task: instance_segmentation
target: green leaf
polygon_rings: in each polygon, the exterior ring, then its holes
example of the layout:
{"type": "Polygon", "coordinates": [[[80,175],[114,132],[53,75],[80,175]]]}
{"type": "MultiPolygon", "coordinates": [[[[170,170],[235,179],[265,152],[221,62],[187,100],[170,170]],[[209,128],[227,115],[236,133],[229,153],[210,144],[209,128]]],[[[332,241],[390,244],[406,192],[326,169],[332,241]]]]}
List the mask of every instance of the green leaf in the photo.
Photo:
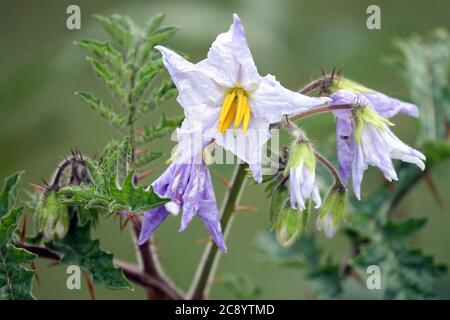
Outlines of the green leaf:
{"type": "Polygon", "coordinates": [[[110,205],[110,211],[121,210],[126,210],[132,212],[134,212],[151,209],[163,205],[172,199],[160,198],[154,191],[152,186],[147,190],[133,184],[133,172],[130,172],[120,188],[117,185],[114,179],[111,180],[110,185],[110,190],[113,201],[110,205]]]}
{"type": "Polygon", "coordinates": [[[111,17],[107,17],[99,15],[94,15],[94,17],[101,25],[111,36],[119,44],[123,47],[126,52],[131,48],[132,42],[132,36],[129,30],[124,26],[127,24],[124,17],[117,15],[111,17]]]}
{"type": "Polygon", "coordinates": [[[273,195],[271,200],[270,211],[270,220],[272,224],[272,228],[276,226],[278,222],[278,218],[281,211],[286,205],[287,202],[289,197],[289,193],[287,188],[283,185],[282,185],[273,192],[273,195]]]}
{"type": "Polygon", "coordinates": [[[267,232],[263,232],[258,239],[259,260],[263,262],[273,264],[282,267],[292,267],[304,270],[307,278],[316,282],[318,286],[319,293],[330,298],[337,298],[343,293],[342,283],[344,278],[339,264],[326,257],[324,259],[324,253],[317,245],[313,234],[306,234],[290,247],[284,248],[279,245],[273,235],[267,232]]]}
{"type": "Polygon", "coordinates": [[[139,186],[134,186],[134,173],[128,170],[131,151],[131,147],[128,139],[124,139],[120,144],[112,143],[106,147],[101,157],[101,162],[97,163],[89,159],[85,160],[91,184],[82,184],[78,186],[69,185],[62,188],[58,192],[60,201],[66,205],[77,205],[81,206],[85,209],[98,209],[110,212],[125,210],[133,212],[150,209],[162,205],[171,199],[160,198],[151,187],[147,190],[139,186]]]}
{"type": "Polygon", "coordinates": [[[11,210],[0,218],[0,300],[25,300],[34,299],[31,294],[32,280],[35,272],[29,269],[28,264],[37,256],[23,249],[15,247],[11,242],[14,231],[16,228],[18,218],[22,213],[24,207],[19,207],[11,210]]]}
{"type": "Polygon", "coordinates": [[[163,69],[163,65],[161,60],[148,60],[140,69],[137,74],[136,80],[136,84],[133,90],[132,94],[135,101],[139,100],[144,92],[150,85],[159,73],[160,74],[163,69]]]}
{"type": "Polygon", "coordinates": [[[101,249],[99,240],[92,240],[90,234],[90,224],[82,227],[77,226],[76,221],[71,223],[68,234],[62,240],[55,240],[45,243],[46,247],[60,257],[62,263],[69,265],[78,265],[92,275],[95,284],[101,284],[112,289],[131,288],[130,284],[123,274],[122,270],[114,266],[113,261],[113,255],[101,249]]]}
{"type": "Polygon", "coordinates": [[[147,23],[145,30],[145,33],[147,37],[149,37],[154,34],[155,30],[159,27],[166,16],[167,15],[163,13],[159,13],[150,18],[150,19],[147,23]]]}
{"type": "Polygon", "coordinates": [[[132,152],[132,148],[129,137],[127,137],[120,143],[117,149],[117,154],[115,164],[115,170],[114,170],[116,178],[116,182],[118,185],[122,185],[127,177],[131,160],[132,152]]]}
{"type": "Polygon", "coordinates": [[[149,36],[148,40],[151,44],[153,46],[157,45],[166,40],[177,32],[179,28],[178,26],[163,26],[165,27],[160,27],[153,32],[151,36],[149,36]]]}
{"type": "Polygon", "coordinates": [[[364,275],[367,267],[371,265],[377,265],[381,268],[384,279],[382,282],[384,291],[384,298],[389,299],[426,299],[434,297],[433,285],[438,278],[442,277],[445,273],[447,268],[443,265],[435,263],[433,258],[424,254],[420,250],[408,248],[406,244],[407,239],[424,227],[426,219],[418,219],[413,218],[400,222],[396,222],[389,220],[384,224],[379,227],[382,236],[375,234],[368,243],[359,247],[359,253],[353,260],[352,264],[364,275]]]}
{"type": "Polygon", "coordinates": [[[179,127],[184,119],[184,116],[179,117],[169,118],[164,114],[162,114],[159,124],[151,126],[147,126],[145,127],[142,135],[136,138],[136,143],[139,144],[150,142],[158,138],[164,137],[174,132],[175,129],[179,127]]]}
{"type": "Polygon", "coordinates": [[[411,218],[407,220],[402,222],[395,222],[389,219],[384,226],[384,233],[387,241],[396,241],[403,240],[411,236],[420,230],[426,224],[427,220],[426,218],[411,218]]]}
{"type": "Polygon", "coordinates": [[[156,152],[148,150],[147,150],[142,154],[135,160],[135,164],[138,168],[148,164],[153,161],[157,159],[158,159],[164,155],[164,153],[160,152],[156,152]]]}
{"type": "Polygon", "coordinates": [[[109,122],[113,126],[120,129],[125,125],[126,121],[125,117],[121,114],[118,114],[114,111],[112,106],[108,104],[104,104],[102,99],[95,96],[89,93],[85,92],[76,92],[77,97],[78,96],[86,103],[103,118],[109,122]]]}
{"type": "Polygon", "coordinates": [[[0,195],[0,218],[8,212],[15,204],[17,193],[17,188],[21,180],[22,176],[24,172],[22,171],[14,174],[10,176],[5,179],[2,193],[0,195]]]}
{"type": "Polygon", "coordinates": [[[177,95],[177,90],[173,83],[168,80],[164,80],[160,87],[152,90],[148,97],[146,101],[142,102],[139,107],[139,114],[143,115],[148,112],[154,110],[158,106],[177,95]]]}
{"type": "Polygon", "coordinates": [[[254,285],[248,277],[240,274],[228,273],[223,275],[219,278],[219,282],[234,295],[235,298],[241,300],[252,300],[257,299],[260,297],[262,290],[261,288],[254,285]]]}
{"type": "Polygon", "coordinates": [[[446,127],[450,120],[450,92],[448,79],[450,67],[450,38],[447,32],[443,29],[439,29],[434,31],[427,37],[422,38],[416,35],[405,40],[397,40],[396,45],[401,52],[401,56],[392,59],[400,69],[407,83],[413,101],[420,109],[421,137],[423,141],[445,138],[446,132],[446,127]]]}

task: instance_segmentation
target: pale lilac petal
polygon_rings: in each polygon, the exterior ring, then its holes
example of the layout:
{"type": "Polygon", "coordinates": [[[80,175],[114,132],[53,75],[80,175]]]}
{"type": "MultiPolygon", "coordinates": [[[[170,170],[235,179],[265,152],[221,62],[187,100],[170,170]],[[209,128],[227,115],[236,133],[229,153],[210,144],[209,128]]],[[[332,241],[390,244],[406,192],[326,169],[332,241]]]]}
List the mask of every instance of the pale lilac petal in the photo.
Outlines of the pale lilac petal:
{"type": "Polygon", "coordinates": [[[178,96],[177,100],[184,109],[186,118],[190,119],[190,117],[203,116],[203,112],[208,108],[218,108],[224,100],[224,94],[213,80],[206,74],[201,71],[194,65],[183,58],[171,50],[161,46],[154,47],[161,52],[163,57],[163,62],[167,69],[172,79],[178,90],[178,96]],[[200,107],[203,111],[200,115],[198,111],[200,107]]]}
{"type": "Polygon", "coordinates": [[[348,117],[348,119],[337,118],[336,123],[336,141],[337,155],[339,163],[339,169],[340,175],[346,185],[351,174],[352,169],[352,164],[355,151],[355,141],[354,141],[352,124],[348,117]]]}
{"type": "Polygon", "coordinates": [[[138,243],[140,245],[144,244],[148,239],[164,220],[168,217],[169,214],[162,205],[160,207],[153,209],[144,212],[144,217],[142,225],[139,236],[138,243]]]}
{"type": "Polygon", "coordinates": [[[394,98],[392,98],[382,93],[378,92],[372,93],[362,93],[371,103],[377,113],[386,118],[390,118],[400,113],[405,114],[409,116],[418,117],[419,111],[416,105],[409,103],[404,102],[394,98]]]}
{"type": "Polygon", "coordinates": [[[213,140],[218,131],[217,128],[217,123],[220,111],[220,109],[211,109],[207,110],[198,110],[198,114],[197,119],[192,120],[185,119],[182,124],[181,128],[177,129],[178,148],[179,156],[175,161],[182,163],[191,163],[193,159],[197,163],[199,158],[196,156],[202,153],[203,148],[213,140]],[[196,121],[200,119],[202,121],[196,121]]]}
{"type": "Polygon", "coordinates": [[[335,234],[337,230],[337,229],[333,222],[333,218],[331,214],[329,213],[325,214],[325,216],[321,217],[320,218],[320,215],[316,221],[316,227],[318,231],[324,231],[327,238],[332,238],[335,234]]]}
{"type": "Polygon", "coordinates": [[[311,171],[302,160],[299,166],[290,169],[289,179],[290,185],[290,204],[293,209],[306,210],[306,199],[312,198],[315,204],[315,207],[318,208],[321,206],[322,201],[321,201],[319,189],[315,178],[315,171],[311,171]]]}
{"type": "Polygon", "coordinates": [[[219,35],[211,46],[206,59],[197,64],[198,68],[210,75],[215,82],[226,88],[234,87],[239,84],[247,88],[256,86],[259,81],[260,77],[252,57],[247,41],[244,28],[239,17],[235,13],[233,16],[233,22],[228,31],[219,35]]]}
{"type": "Polygon", "coordinates": [[[262,118],[271,123],[275,123],[280,121],[283,115],[290,115],[297,114],[308,109],[319,106],[331,101],[329,98],[323,97],[316,98],[303,95],[289,90],[283,87],[272,75],[263,77],[256,90],[252,92],[249,98],[249,104],[255,117],[262,118]]]}
{"type": "Polygon", "coordinates": [[[230,150],[234,154],[240,159],[248,164],[252,171],[255,181],[260,182],[262,181],[262,155],[264,144],[270,139],[269,124],[265,119],[254,117],[252,112],[252,116],[249,125],[248,130],[244,133],[241,128],[233,129],[235,128],[229,129],[222,135],[216,128],[215,142],[226,150],[230,150]]]}

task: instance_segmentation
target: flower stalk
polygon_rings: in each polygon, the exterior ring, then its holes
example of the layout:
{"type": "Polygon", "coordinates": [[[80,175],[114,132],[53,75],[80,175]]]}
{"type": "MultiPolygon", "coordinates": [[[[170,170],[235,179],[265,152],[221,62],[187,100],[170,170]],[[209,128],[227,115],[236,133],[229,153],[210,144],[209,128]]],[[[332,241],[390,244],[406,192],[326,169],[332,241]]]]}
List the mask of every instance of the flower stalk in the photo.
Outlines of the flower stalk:
{"type": "MultiPolygon", "coordinates": [[[[199,300],[205,299],[208,293],[217,268],[220,257],[220,253],[217,246],[210,242],[206,246],[195,276],[188,294],[188,299],[199,300]]],[[[236,205],[239,201],[246,182],[246,166],[243,164],[237,164],[228,190],[225,197],[221,211],[221,223],[223,230],[225,240],[226,239],[231,227],[236,205]]]]}

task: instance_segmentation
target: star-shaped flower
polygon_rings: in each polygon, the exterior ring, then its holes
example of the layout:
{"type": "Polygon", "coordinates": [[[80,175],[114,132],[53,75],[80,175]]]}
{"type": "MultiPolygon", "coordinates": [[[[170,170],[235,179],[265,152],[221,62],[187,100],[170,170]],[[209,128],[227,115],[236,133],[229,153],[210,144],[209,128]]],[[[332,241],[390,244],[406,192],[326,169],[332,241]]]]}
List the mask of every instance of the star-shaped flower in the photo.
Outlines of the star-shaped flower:
{"type": "Polygon", "coordinates": [[[164,63],[179,93],[177,100],[184,109],[185,119],[182,126],[178,131],[178,136],[181,158],[192,159],[192,156],[198,154],[205,145],[213,141],[233,153],[242,160],[249,164],[255,180],[260,182],[262,178],[261,166],[263,145],[270,138],[269,125],[280,121],[283,115],[295,114],[328,102],[329,98],[315,98],[302,95],[284,88],[271,74],[261,78],[258,72],[249,49],[243,26],[239,17],[235,14],[229,31],[219,35],[213,43],[205,59],[196,64],[191,63],[172,51],[162,46],[154,47],[162,53],[164,63]]]}

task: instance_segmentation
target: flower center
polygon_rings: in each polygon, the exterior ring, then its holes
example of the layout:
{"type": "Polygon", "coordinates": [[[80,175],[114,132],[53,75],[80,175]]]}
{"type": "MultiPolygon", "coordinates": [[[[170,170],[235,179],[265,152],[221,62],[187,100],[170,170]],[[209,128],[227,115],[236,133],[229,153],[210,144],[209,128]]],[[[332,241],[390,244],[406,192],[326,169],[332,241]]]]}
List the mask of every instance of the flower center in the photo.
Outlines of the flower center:
{"type": "Polygon", "coordinates": [[[218,123],[218,127],[221,133],[224,133],[231,125],[234,118],[234,127],[237,128],[242,124],[242,128],[243,132],[246,132],[248,127],[251,115],[250,108],[248,101],[248,93],[244,89],[239,87],[236,87],[230,90],[229,90],[224,99],[218,123]]]}

